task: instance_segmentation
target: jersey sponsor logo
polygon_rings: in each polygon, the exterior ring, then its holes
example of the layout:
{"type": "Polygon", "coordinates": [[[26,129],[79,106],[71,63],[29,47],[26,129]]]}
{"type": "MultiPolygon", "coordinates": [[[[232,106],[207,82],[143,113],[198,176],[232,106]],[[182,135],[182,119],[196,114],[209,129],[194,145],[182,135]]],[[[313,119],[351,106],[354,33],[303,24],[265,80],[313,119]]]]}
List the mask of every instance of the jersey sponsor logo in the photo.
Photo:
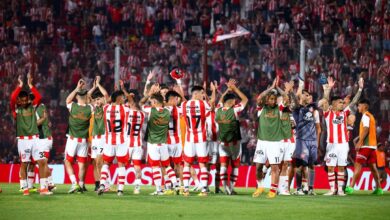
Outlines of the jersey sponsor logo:
{"type": "Polygon", "coordinates": [[[157,118],[153,121],[154,126],[155,125],[167,125],[169,124],[169,120],[167,120],[163,117],[159,117],[157,118]]]}
{"type": "Polygon", "coordinates": [[[303,117],[304,120],[307,121],[314,121],[313,113],[309,111],[309,112],[306,113],[303,117]]]}
{"type": "Polygon", "coordinates": [[[257,153],[256,154],[260,155],[264,155],[264,154],[263,150],[259,150],[255,152],[257,153]]]}
{"type": "Polygon", "coordinates": [[[25,117],[29,117],[33,115],[33,112],[29,111],[23,111],[21,115],[21,116],[25,117]]]}
{"type": "Polygon", "coordinates": [[[226,115],[222,114],[224,115],[221,115],[221,117],[217,122],[220,124],[231,124],[232,120],[226,119],[226,115]]]}
{"type": "Polygon", "coordinates": [[[332,120],[333,124],[340,125],[338,124],[343,124],[344,122],[344,117],[342,116],[338,116],[332,120]]]}
{"type": "Polygon", "coordinates": [[[268,118],[274,118],[279,117],[277,115],[272,112],[269,112],[265,114],[265,117],[268,118]]]}
{"type": "Polygon", "coordinates": [[[84,113],[80,111],[81,112],[76,112],[73,114],[71,116],[76,119],[84,120],[85,121],[90,119],[84,114],[84,113]]]}
{"type": "Polygon", "coordinates": [[[27,153],[31,153],[31,150],[29,149],[25,149],[24,152],[27,153]]]}
{"type": "Polygon", "coordinates": [[[95,113],[95,119],[102,119],[103,117],[103,112],[97,112],[99,113],[95,113]]]}

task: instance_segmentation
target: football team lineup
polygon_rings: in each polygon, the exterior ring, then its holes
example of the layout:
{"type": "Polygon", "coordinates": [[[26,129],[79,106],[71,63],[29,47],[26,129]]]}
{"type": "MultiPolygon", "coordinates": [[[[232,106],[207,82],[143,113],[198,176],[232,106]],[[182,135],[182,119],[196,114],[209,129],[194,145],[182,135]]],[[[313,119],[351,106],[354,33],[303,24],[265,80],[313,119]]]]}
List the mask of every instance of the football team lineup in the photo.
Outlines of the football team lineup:
{"type": "MultiPolygon", "coordinates": [[[[247,97],[237,86],[236,80],[231,79],[223,85],[211,81],[209,86],[193,86],[187,98],[181,84],[182,73],[178,74],[172,71],[171,76],[176,83],[170,87],[152,82],[155,74],[152,70],[148,76],[142,96],[135,90],[127,90],[122,80],[110,96],[101,83],[101,78],[97,75],[89,89],[84,80],[80,79],[75,88],[66,99],[66,106],[69,112],[67,139],[64,155],[65,170],[71,182],[69,194],[86,192],[85,180],[88,163],[92,163],[95,181],[95,193],[100,196],[110,191],[110,182],[117,183],[116,193],[119,197],[124,195],[126,168],[132,162],[135,172],[133,194],[141,194],[141,172],[142,158],[146,156],[148,165],[152,168],[152,177],[155,190],[149,194],[157,196],[170,195],[190,196],[190,182],[194,181],[196,186],[193,190],[201,197],[208,197],[213,190],[215,194],[237,195],[239,191],[235,187],[239,173],[241,154],[241,133],[239,120],[249,101],[247,97]],[[215,167],[215,187],[212,191],[209,186],[210,166],[215,167]],[[111,180],[110,167],[113,163],[117,164],[117,180],[111,180]],[[198,176],[194,171],[193,164],[200,166],[198,176]],[[78,170],[76,174],[73,164],[77,161],[78,170]]],[[[369,112],[370,100],[360,98],[364,85],[363,78],[358,79],[359,89],[351,101],[330,94],[337,81],[329,76],[323,86],[323,97],[316,103],[311,94],[303,88],[304,82],[300,80],[299,85],[295,86],[294,81],[282,82],[276,77],[266,90],[260,92],[256,98],[257,112],[257,143],[253,161],[256,165],[256,189],[250,195],[255,198],[265,194],[264,185],[265,176],[269,171],[271,185],[266,197],[272,199],[279,195],[317,195],[314,190],[315,166],[321,153],[318,149],[320,144],[321,120],[325,121],[327,137],[324,158],[330,190],[322,195],[329,196],[343,196],[354,193],[354,187],[361,174],[363,165],[367,164],[371,171],[375,184],[374,195],[383,195],[382,184],[376,165],[376,124],[374,116],[369,112]],[[352,138],[357,152],[352,179],[346,172],[349,143],[352,138]],[[362,113],[358,137],[351,137],[357,112],[362,113]],[[293,179],[296,179],[296,190],[291,194],[291,188],[293,179]]],[[[20,170],[20,191],[27,197],[34,189],[34,169],[37,165],[39,172],[39,194],[45,196],[53,195],[56,188],[48,164],[48,156],[53,143],[47,107],[42,102],[42,96],[34,85],[33,75],[28,73],[26,87],[22,76],[18,76],[18,84],[11,96],[10,105],[16,124],[17,147],[21,159],[20,170]]]]}

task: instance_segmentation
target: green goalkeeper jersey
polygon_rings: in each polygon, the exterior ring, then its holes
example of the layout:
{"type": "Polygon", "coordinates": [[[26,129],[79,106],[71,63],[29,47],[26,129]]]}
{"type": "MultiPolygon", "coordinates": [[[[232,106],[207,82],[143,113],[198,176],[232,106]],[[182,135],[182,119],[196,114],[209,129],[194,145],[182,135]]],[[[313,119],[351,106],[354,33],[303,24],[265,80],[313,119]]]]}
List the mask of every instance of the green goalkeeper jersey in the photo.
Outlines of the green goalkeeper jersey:
{"type": "Polygon", "coordinates": [[[105,128],[104,117],[104,112],[103,107],[96,107],[94,111],[93,123],[92,136],[103,135],[105,134],[105,128]]]}
{"type": "Polygon", "coordinates": [[[31,105],[26,108],[22,108],[20,107],[16,109],[16,131],[17,137],[38,135],[40,133],[39,132],[37,124],[37,120],[35,112],[35,108],[31,105]]]}
{"type": "MultiPolygon", "coordinates": [[[[38,125],[39,133],[39,137],[40,139],[44,139],[52,136],[51,129],[50,131],[49,125],[49,121],[47,117],[39,127],[38,125]]],[[[37,108],[36,111],[36,115],[38,120],[44,116],[45,111],[47,115],[47,110],[45,105],[44,104],[40,104],[37,108]]]]}
{"type": "Polygon", "coordinates": [[[153,144],[165,144],[167,139],[169,123],[171,115],[170,111],[168,109],[164,108],[156,109],[158,108],[151,108],[148,120],[148,131],[147,142],[153,144]]]}
{"type": "Polygon", "coordinates": [[[88,138],[89,129],[91,114],[92,116],[92,106],[88,105],[80,105],[76,103],[73,102],[67,105],[68,108],[70,113],[69,120],[69,135],[73,137],[80,138],[88,138]]]}
{"type": "Polygon", "coordinates": [[[260,140],[267,141],[280,141],[284,138],[283,137],[281,130],[280,110],[278,106],[272,107],[265,106],[258,112],[259,116],[259,125],[257,134],[257,138],[260,140]]]}
{"type": "Polygon", "coordinates": [[[229,143],[233,142],[238,141],[241,139],[239,124],[235,113],[234,108],[229,108],[227,109],[223,108],[219,108],[216,113],[215,119],[218,124],[218,129],[219,127],[218,134],[218,140],[222,142],[229,143]]]}

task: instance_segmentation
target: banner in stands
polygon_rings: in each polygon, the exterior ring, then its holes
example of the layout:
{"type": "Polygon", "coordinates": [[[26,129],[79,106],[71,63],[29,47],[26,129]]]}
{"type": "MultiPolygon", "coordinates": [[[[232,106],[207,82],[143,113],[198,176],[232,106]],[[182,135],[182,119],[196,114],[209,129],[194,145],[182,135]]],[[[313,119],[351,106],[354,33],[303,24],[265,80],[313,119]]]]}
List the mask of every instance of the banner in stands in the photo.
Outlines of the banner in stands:
{"type": "MultiPolygon", "coordinates": [[[[0,182],[5,183],[19,183],[19,164],[0,164],[0,182]]],[[[255,174],[256,170],[255,166],[241,166],[239,170],[239,177],[236,186],[239,187],[255,187],[256,183],[255,174]]],[[[370,190],[375,186],[375,182],[368,168],[364,168],[361,177],[357,182],[355,186],[355,190],[370,190]]],[[[64,165],[49,165],[52,171],[53,179],[56,184],[69,184],[70,180],[65,170],[64,165]]],[[[315,184],[315,189],[328,189],[329,187],[327,176],[323,166],[316,167],[315,184]]],[[[152,174],[152,169],[148,166],[142,166],[142,184],[147,185],[153,185],[152,174]]],[[[133,185],[135,178],[135,171],[133,167],[129,166],[126,172],[126,185],[133,185]]],[[[111,184],[116,184],[118,174],[116,164],[110,167],[110,176],[111,184]]],[[[86,178],[86,184],[94,184],[93,173],[93,167],[89,166],[86,178]]],[[[386,181],[382,186],[384,190],[388,191],[390,188],[390,170],[387,169],[388,176],[386,181]]],[[[210,185],[214,187],[214,179],[215,169],[212,169],[210,173],[210,185]]],[[[269,170],[265,180],[265,187],[269,188],[270,184],[270,179],[269,170]]],[[[348,184],[352,177],[353,172],[352,168],[348,168],[348,184]]],[[[35,171],[36,175],[35,180],[38,184],[38,173],[37,167],[35,171]]],[[[76,173],[78,172],[78,168],[75,164],[74,168],[76,173]]],[[[199,168],[195,167],[196,172],[199,174],[199,168]]],[[[194,183],[191,178],[191,183],[193,186],[194,183]]]]}

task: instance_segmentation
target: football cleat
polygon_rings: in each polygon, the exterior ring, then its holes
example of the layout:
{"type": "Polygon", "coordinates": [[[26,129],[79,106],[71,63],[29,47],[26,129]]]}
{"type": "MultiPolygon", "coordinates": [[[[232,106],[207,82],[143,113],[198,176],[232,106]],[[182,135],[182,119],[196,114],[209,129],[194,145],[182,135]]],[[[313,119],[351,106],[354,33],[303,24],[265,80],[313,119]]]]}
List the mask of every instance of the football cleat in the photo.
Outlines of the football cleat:
{"type": "Polygon", "coordinates": [[[199,192],[200,191],[200,187],[196,186],[194,187],[189,191],[194,192],[199,192]]]}
{"type": "Polygon", "coordinates": [[[55,184],[52,184],[48,185],[48,190],[51,191],[51,192],[56,190],[57,189],[55,184]]]}
{"type": "Polygon", "coordinates": [[[23,195],[25,196],[29,196],[30,195],[29,190],[28,188],[24,189],[23,190],[23,195]]]}
{"type": "Polygon", "coordinates": [[[166,190],[163,192],[163,194],[168,196],[175,195],[176,194],[174,190],[170,189],[166,190]]]}
{"type": "Polygon", "coordinates": [[[238,193],[236,191],[232,190],[231,191],[231,195],[237,195],[238,193]]]}
{"type": "Polygon", "coordinates": [[[105,192],[105,188],[104,184],[101,184],[98,190],[97,191],[97,195],[101,195],[105,192]]]}
{"type": "Polygon", "coordinates": [[[43,196],[51,195],[54,193],[52,192],[51,192],[47,189],[49,188],[44,188],[46,189],[41,189],[40,191],[40,195],[43,196]]]}
{"type": "Polygon", "coordinates": [[[252,197],[255,197],[253,198],[258,197],[264,192],[264,188],[262,187],[258,188],[256,190],[252,195],[252,197]]]}
{"type": "Polygon", "coordinates": [[[38,192],[38,189],[35,187],[31,187],[33,188],[29,188],[29,192],[38,192]]]}
{"type": "Polygon", "coordinates": [[[289,191],[285,190],[287,191],[283,191],[279,193],[279,195],[286,196],[290,196],[291,195],[289,191]]]}
{"type": "Polygon", "coordinates": [[[152,193],[150,193],[150,195],[155,196],[160,196],[165,194],[161,191],[156,191],[152,193]]]}
{"type": "Polygon", "coordinates": [[[335,195],[335,192],[332,190],[331,190],[326,193],[322,195],[326,196],[331,196],[335,195]]]}
{"type": "Polygon", "coordinates": [[[268,193],[266,198],[271,199],[275,198],[276,197],[276,193],[274,192],[270,192],[268,193]]]}
{"type": "Polygon", "coordinates": [[[119,190],[117,192],[117,196],[123,196],[124,195],[123,191],[119,190]]]}
{"type": "Polygon", "coordinates": [[[68,194],[71,194],[75,192],[79,192],[81,189],[79,185],[77,183],[76,185],[72,185],[69,191],[68,190],[68,194]]]}
{"type": "Polygon", "coordinates": [[[304,190],[301,189],[297,190],[295,193],[294,191],[294,195],[302,196],[303,195],[307,195],[302,191],[304,190]]]}
{"type": "Polygon", "coordinates": [[[347,195],[343,192],[345,191],[339,190],[338,190],[337,195],[340,196],[345,196],[347,195]]]}
{"type": "Polygon", "coordinates": [[[345,189],[345,193],[348,195],[353,194],[354,190],[352,187],[347,186],[345,189]]]}
{"type": "Polygon", "coordinates": [[[225,191],[226,195],[232,195],[231,189],[227,187],[226,186],[225,191]]]}
{"type": "Polygon", "coordinates": [[[307,193],[307,195],[313,195],[313,196],[317,195],[314,191],[313,189],[309,189],[307,193]]]}
{"type": "Polygon", "coordinates": [[[372,194],[375,195],[383,195],[384,194],[382,188],[376,188],[373,192],[372,194]]]}
{"type": "Polygon", "coordinates": [[[135,188],[133,192],[133,194],[138,195],[140,194],[140,189],[139,188],[135,188]]]}
{"type": "Polygon", "coordinates": [[[208,195],[209,194],[205,191],[201,192],[197,195],[200,197],[207,197],[208,195]]]}
{"type": "Polygon", "coordinates": [[[215,194],[221,194],[219,193],[223,194],[224,192],[218,187],[216,187],[215,190],[215,194]]]}
{"type": "Polygon", "coordinates": [[[182,195],[186,197],[190,196],[190,194],[188,190],[184,190],[182,194],[182,195]]]}

